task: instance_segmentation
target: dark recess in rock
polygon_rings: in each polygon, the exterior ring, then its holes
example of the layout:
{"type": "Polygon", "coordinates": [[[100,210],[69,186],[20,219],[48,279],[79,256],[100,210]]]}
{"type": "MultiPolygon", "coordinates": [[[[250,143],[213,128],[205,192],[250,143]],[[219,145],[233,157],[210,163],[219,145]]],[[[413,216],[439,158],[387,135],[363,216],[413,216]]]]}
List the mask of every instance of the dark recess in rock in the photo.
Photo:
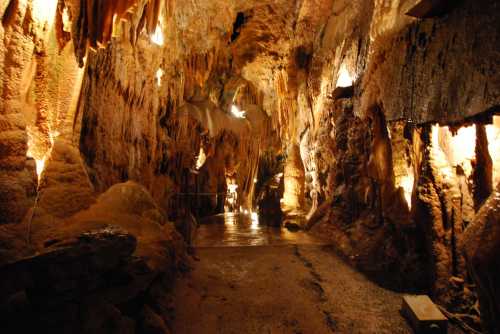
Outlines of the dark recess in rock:
{"type": "Polygon", "coordinates": [[[245,14],[241,12],[238,12],[235,20],[233,24],[233,26],[231,38],[231,42],[233,42],[237,39],[240,34],[240,30],[241,30],[246,21],[245,14]]]}

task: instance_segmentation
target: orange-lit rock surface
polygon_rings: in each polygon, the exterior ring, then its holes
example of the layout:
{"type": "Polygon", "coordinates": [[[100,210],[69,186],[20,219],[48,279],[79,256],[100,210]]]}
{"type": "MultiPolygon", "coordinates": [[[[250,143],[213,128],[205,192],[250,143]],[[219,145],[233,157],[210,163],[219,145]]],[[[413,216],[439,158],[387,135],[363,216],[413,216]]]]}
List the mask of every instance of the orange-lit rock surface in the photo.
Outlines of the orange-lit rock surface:
{"type": "Polygon", "coordinates": [[[105,333],[109,331],[108,323],[119,332],[134,331],[136,327],[149,326],[143,323],[143,316],[160,318],[168,313],[168,305],[162,304],[162,300],[167,300],[170,291],[168,287],[176,271],[185,267],[186,262],[184,243],[172,224],[166,220],[165,215],[142,186],[130,181],[115,185],[98,197],[89,208],[63,218],[58,210],[45,206],[40,207],[30,223],[0,226],[0,233],[10,238],[0,246],[1,293],[8,298],[2,301],[2,308],[7,310],[1,317],[7,331],[28,332],[40,327],[60,332],[78,331],[83,333],[93,331],[105,333]],[[133,304],[138,311],[131,317],[123,306],[128,303],[133,304]],[[160,314],[151,311],[148,302],[142,301],[143,295],[160,314]],[[30,317],[31,321],[23,324],[20,317],[30,317]],[[23,304],[17,304],[20,297],[23,304]],[[75,323],[79,323],[75,330],[75,323]]]}

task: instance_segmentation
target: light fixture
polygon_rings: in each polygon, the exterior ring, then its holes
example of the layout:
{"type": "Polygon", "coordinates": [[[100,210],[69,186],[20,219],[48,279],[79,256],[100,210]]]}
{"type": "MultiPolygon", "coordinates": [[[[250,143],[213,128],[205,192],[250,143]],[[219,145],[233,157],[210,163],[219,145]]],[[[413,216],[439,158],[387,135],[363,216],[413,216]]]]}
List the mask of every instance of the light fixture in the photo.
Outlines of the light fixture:
{"type": "Polygon", "coordinates": [[[353,82],[353,80],[347,68],[343,63],[340,68],[336,85],[336,87],[348,87],[352,86],[353,82]]]}
{"type": "Polygon", "coordinates": [[[471,175],[473,167],[471,162],[475,160],[476,136],[476,129],[475,125],[465,127],[461,127],[456,133],[451,135],[450,142],[451,146],[450,149],[451,161],[454,166],[461,165],[465,172],[467,176],[471,175]]]}
{"type": "Polygon", "coordinates": [[[164,38],[162,29],[159,23],[156,27],[155,31],[151,36],[151,41],[155,44],[159,46],[162,46],[164,43],[164,38]]]}
{"type": "Polygon", "coordinates": [[[157,83],[158,87],[161,87],[161,81],[163,74],[164,76],[164,72],[160,67],[156,72],[155,77],[156,75],[157,83]]]}
{"type": "Polygon", "coordinates": [[[199,153],[197,157],[196,158],[196,170],[198,170],[202,167],[206,160],[206,155],[203,149],[203,147],[200,147],[199,153]]]}
{"type": "Polygon", "coordinates": [[[39,180],[40,180],[42,172],[43,172],[45,165],[45,158],[43,159],[37,159],[35,160],[36,166],[36,171],[38,179],[39,180]]]}
{"type": "Polygon", "coordinates": [[[404,197],[407,203],[409,209],[411,209],[411,201],[414,183],[414,178],[413,171],[411,168],[407,168],[407,175],[401,177],[399,181],[399,186],[403,188],[404,193],[404,197]]]}
{"type": "Polygon", "coordinates": [[[258,230],[259,226],[259,222],[258,215],[256,212],[251,212],[250,216],[251,218],[251,224],[250,228],[253,230],[258,230]]]}
{"type": "Polygon", "coordinates": [[[240,118],[245,118],[246,111],[241,111],[237,106],[233,104],[231,107],[231,112],[235,117],[240,118]]]}
{"type": "Polygon", "coordinates": [[[493,184],[498,184],[500,181],[500,116],[493,116],[493,124],[486,125],[486,129],[488,144],[488,148],[493,164],[493,184]]]}
{"type": "Polygon", "coordinates": [[[238,185],[233,183],[228,185],[228,189],[230,193],[235,193],[237,188],[238,188],[238,185]]]}
{"type": "Polygon", "coordinates": [[[49,28],[53,23],[55,18],[58,1],[56,0],[34,0],[32,2],[33,16],[35,20],[42,24],[48,23],[49,28]]]}
{"type": "Polygon", "coordinates": [[[258,222],[258,214],[255,212],[251,212],[251,217],[252,221],[254,221],[258,222]]]}
{"type": "MultiPolygon", "coordinates": [[[[63,31],[67,32],[71,32],[71,21],[70,19],[68,7],[65,6],[63,10],[62,16],[63,26],[63,31]]],[[[115,20],[115,16],[116,16],[115,14],[114,18],[115,20]]]]}

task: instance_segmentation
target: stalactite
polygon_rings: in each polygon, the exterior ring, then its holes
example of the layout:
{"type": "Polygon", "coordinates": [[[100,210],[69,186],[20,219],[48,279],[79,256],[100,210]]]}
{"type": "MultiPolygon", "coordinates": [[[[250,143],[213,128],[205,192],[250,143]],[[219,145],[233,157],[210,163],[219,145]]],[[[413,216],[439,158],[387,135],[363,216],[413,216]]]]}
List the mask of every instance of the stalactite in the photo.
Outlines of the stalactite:
{"type": "Polygon", "coordinates": [[[2,18],[2,24],[4,28],[10,26],[15,18],[15,14],[18,9],[19,4],[19,0],[10,0],[10,1],[6,9],[2,18]]]}
{"type": "Polygon", "coordinates": [[[60,52],[71,39],[71,33],[64,30],[63,14],[65,7],[64,0],[59,0],[58,2],[55,20],[55,27],[56,38],[60,52]]]}
{"type": "Polygon", "coordinates": [[[147,19],[146,30],[148,34],[153,34],[155,30],[157,25],[160,12],[161,4],[161,0],[149,0],[146,10],[147,15],[147,19]]]}
{"type": "MultiPolygon", "coordinates": [[[[77,58],[81,63],[86,53],[87,47],[95,49],[106,46],[114,34],[113,30],[115,21],[119,21],[123,19],[127,19],[131,12],[135,13],[139,11],[144,0],[123,0],[117,1],[95,0],[80,0],[80,6],[73,36],[77,58]]],[[[144,27],[149,35],[153,34],[158,24],[160,15],[162,0],[147,0],[136,28],[132,28],[134,32],[130,37],[133,45],[144,27]]]]}

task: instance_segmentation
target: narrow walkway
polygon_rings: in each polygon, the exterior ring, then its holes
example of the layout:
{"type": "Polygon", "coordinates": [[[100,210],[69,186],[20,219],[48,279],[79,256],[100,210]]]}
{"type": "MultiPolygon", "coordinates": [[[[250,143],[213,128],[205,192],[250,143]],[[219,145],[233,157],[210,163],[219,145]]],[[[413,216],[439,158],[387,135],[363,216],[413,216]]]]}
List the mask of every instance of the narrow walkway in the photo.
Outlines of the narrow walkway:
{"type": "Polygon", "coordinates": [[[200,226],[196,251],[200,261],[194,263],[194,270],[177,280],[174,297],[175,315],[172,331],[177,334],[199,333],[411,333],[400,313],[401,295],[381,288],[347,265],[334,254],[330,248],[303,232],[296,234],[277,228],[263,227],[248,219],[229,217],[225,224],[216,223],[200,226]]]}

